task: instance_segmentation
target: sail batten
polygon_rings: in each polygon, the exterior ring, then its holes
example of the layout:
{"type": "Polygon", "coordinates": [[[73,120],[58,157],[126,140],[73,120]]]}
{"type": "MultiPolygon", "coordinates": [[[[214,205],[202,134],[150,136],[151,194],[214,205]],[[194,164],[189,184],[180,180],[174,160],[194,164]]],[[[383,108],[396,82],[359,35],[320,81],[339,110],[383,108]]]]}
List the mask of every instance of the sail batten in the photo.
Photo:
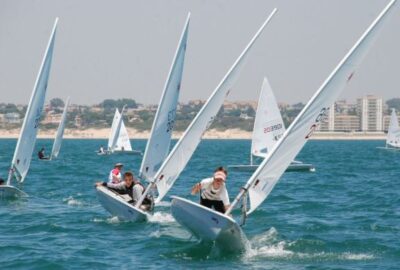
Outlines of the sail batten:
{"type": "Polygon", "coordinates": [[[64,132],[65,128],[66,119],[68,106],[69,106],[70,98],[68,97],[65,103],[64,109],[59,126],[57,130],[56,136],[54,141],[52,150],[50,158],[51,159],[57,158],[60,150],[64,132]]]}
{"type": "Polygon", "coordinates": [[[41,116],[43,109],[48,82],[50,74],[52,60],[55,40],[58,18],[56,18],[46,49],[35,83],[32,93],[24,119],[11,164],[11,168],[7,183],[10,184],[13,176],[20,182],[24,181],[29,169],[34,148],[41,116]]]}
{"type": "Polygon", "coordinates": [[[152,127],[150,137],[147,143],[140,169],[139,175],[149,181],[152,181],[157,171],[168,154],[169,149],[176,116],[176,112],[183,74],[189,27],[190,19],[190,14],[189,12],[172,63],[164,88],[152,127]]]}

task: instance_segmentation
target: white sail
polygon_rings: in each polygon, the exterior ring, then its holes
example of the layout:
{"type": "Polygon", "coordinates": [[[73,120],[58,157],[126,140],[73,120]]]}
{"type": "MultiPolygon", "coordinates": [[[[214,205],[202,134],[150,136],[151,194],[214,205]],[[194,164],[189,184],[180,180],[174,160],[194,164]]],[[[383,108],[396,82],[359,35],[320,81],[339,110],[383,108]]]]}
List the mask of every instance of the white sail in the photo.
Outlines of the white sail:
{"type": "Polygon", "coordinates": [[[57,28],[58,18],[56,18],[42,63],[37,77],[23,123],[12,161],[11,166],[12,169],[7,182],[9,185],[13,174],[19,182],[23,182],[28,172],[35,144],[39,124],[43,108],[50,72],[54,46],[56,30],[57,28]]]}
{"type": "Polygon", "coordinates": [[[59,126],[57,130],[56,136],[54,141],[52,150],[50,158],[51,159],[57,158],[60,150],[64,132],[66,120],[67,118],[67,109],[69,105],[70,99],[69,97],[68,97],[65,104],[64,109],[59,126]]]}
{"type": "MultiPolygon", "coordinates": [[[[183,135],[174,147],[157,173],[155,177],[155,182],[159,193],[156,202],[161,201],[185,167],[201,140],[202,136],[209,126],[211,125],[238,76],[250,49],[253,47],[254,43],[258,38],[262,31],[276,12],[275,8],[263,24],[232,66],[191,123],[183,135]]],[[[142,202],[139,200],[138,204],[142,202]]]]}
{"type": "Polygon", "coordinates": [[[108,150],[110,150],[111,151],[114,147],[117,141],[117,136],[119,132],[117,129],[120,121],[121,116],[118,110],[119,109],[116,109],[113,120],[112,124],[108,141],[108,150]]]}
{"type": "Polygon", "coordinates": [[[124,123],[122,119],[121,120],[121,124],[120,131],[118,135],[117,142],[114,148],[114,151],[132,151],[132,148],[127,130],[124,123]]]}
{"type": "Polygon", "coordinates": [[[371,46],[375,36],[382,25],[383,19],[395,1],[393,0],[386,7],[346,55],[326,80],[299,114],[287,130],[284,135],[267,155],[264,160],[231,205],[226,214],[230,213],[247,189],[249,193],[250,207],[248,214],[254,211],[267,197],[286,169],[299,152],[313,132],[325,117],[330,105],[338,98],[340,93],[350,80],[361,61],[364,57],[371,46]]]}
{"type": "Polygon", "coordinates": [[[400,130],[398,120],[395,109],[392,109],[392,111],[389,125],[387,138],[386,143],[388,145],[394,147],[400,147],[400,130]]]}
{"type": "Polygon", "coordinates": [[[277,102],[267,78],[264,79],[259,99],[253,131],[252,138],[252,142],[251,151],[254,156],[263,157],[263,159],[266,155],[272,148],[275,144],[282,136],[285,130],[284,122],[283,121],[277,102]]]}
{"type": "Polygon", "coordinates": [[[154,177],[157,171],[168,154],[170,146],[171,138],[176,116],[176,112],[181,85],[182,76],[184,67],[185,54],[187,45],[188,32],[190,19],[190,13],[189,13],[171,66],[156,114],[154,119],[150,137],[147,143],[146,148],[140,169],[140,176],[151,181],[154,177]]]}

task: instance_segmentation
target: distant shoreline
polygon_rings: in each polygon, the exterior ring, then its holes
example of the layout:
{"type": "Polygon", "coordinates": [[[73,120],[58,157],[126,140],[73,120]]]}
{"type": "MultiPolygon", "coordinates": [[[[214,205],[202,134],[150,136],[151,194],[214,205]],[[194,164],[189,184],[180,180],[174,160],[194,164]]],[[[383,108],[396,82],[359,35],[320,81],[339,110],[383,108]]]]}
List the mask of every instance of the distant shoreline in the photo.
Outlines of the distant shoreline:
{"type": "MultiPolygon", "coordinates": [[[[315,132],[311,138],[313,140],[386,140],[386,134],[382,132],[373,132],[369,133],[359,132],[354,133],[346,132],[315,132]]],[[[64,138],[69,139],[108,139],[110,129],[97,129],[91,128],[89,129],[80,130],[74,129],[66,129],[65,131],[64,138]]],[[[213,129],[208,131],[207,131],[203,137],[205,139],[251,139],[252,133],[238,129],[233,129],[221,131],[213,129]]],[[[128,132],[131,139],[148,139],[150,132],[146,131],[141,132],[131,128],[128,128],[128,132]]],[[[18,138],[19,134],[19,129],[14,129],[12,130],[0,130],[0,139],[13,138],[18,138]]],[[[56,130],[47,130],[45,131],[39,131],[38,138],[45,139],[54,139],[56,130]]],[[[172,135],[174,139],[178,139],[182,136],[183,132],[176,132],[172,135]]]]}

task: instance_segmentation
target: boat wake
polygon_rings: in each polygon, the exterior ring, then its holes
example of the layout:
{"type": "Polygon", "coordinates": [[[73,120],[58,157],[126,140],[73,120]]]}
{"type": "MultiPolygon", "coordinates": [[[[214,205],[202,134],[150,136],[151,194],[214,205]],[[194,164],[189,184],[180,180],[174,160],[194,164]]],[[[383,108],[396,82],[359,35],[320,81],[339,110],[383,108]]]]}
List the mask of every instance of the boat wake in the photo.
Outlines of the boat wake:
{"type": "Polygon", "coordinates": [[[171,202],[169,201],[161,201],[157,203],[155,203],[156,206],[165,207],[169,207],[171,206],[171,202]]]}
{"type": "Polygon", "coordinates": [[[152,223],[170,223],[175,222],[175,220],[171,214],[166,212],[156,212],[152,215],[148,215],[148,221],[152,223]]]}
{"type": "MultiPolygon", "coordinates": [[[[243,260],[257,260],[266,258],[280,260],[317,260],[321,261],[336,260],[351,261],[372,260],[376,258],[376,255],[365,253],[341,252],[327,252],[323,251],[309,252],[305,252],[297,251],[299,247],[304,245],[304,240],[296,240],[292,242],[288,242],[283,240],[279,240],[277,231],[273,226],[270,230],[260,235],[255,236],[250,240],[250,244],[243,256],[243,260]]],[[[315,244],[315,240],[311,240],[311,244],[315,244]]]]}
{"type": "Polygon", "coordinates": [[[95,218],[94,217],[93,222],[98,223],[116,224],[123,222],[119,220],[118,217],[110,217],[105,219],[101,218],[95,218]]]}

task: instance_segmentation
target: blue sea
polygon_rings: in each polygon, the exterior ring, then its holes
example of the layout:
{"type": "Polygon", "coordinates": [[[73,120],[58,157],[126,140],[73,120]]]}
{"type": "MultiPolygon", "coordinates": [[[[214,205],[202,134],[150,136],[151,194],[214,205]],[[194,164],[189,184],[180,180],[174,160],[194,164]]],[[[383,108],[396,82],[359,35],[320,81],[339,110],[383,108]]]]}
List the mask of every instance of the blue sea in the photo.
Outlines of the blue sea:
{"type": "MultiPolygon", "coordinates": [[[[106,140],[67,140],[63,142],[59,159],[49,162],[38,161],[35,154],[29,173],[23,188],[30,196],[27,200],[0,203],[0,269],[218,269],[400,269],[400,152],[388,151],[376,147],[385,145],[383,141],[309,141],[296,159],[315,164],[316,173],[285,173],[271,194],[258,210],[248,217],[244,230],[252,245],[243,254],[228,254],[220,251],[212,245],[198,242],[174,220],[169,210],[169,198],[157,208],[149,223],[136,223],[122,222],[110,216],[100,205],[96,197],[94,183],[106,179],[110,170],[115,162],[123,162],[126,169],[138,172],[142,156],[120,155],[98,156],[95,152],[101,144],[105,146],[106,140]]],[[[210,176],[216,166],[249,163],[250,140],[204,140],[169,194],[183,196],[196,201],[198,197],[189,195],[190,188],[195,182],[210,176]]],[[[0,159],[1,177],[6,178],[16,141],[3,139],[0,143],[0,159]]],[[[249,179],[250,173],[230,171],[227,184],[231,199],[236,195],[240,187],[249,179]]],[[[38,140],[36,150],[43,146],[50,152],[52,140],[38,140]]],[[[146,140],[132,140],[135,149],[144,150],[146,140]]]]}

